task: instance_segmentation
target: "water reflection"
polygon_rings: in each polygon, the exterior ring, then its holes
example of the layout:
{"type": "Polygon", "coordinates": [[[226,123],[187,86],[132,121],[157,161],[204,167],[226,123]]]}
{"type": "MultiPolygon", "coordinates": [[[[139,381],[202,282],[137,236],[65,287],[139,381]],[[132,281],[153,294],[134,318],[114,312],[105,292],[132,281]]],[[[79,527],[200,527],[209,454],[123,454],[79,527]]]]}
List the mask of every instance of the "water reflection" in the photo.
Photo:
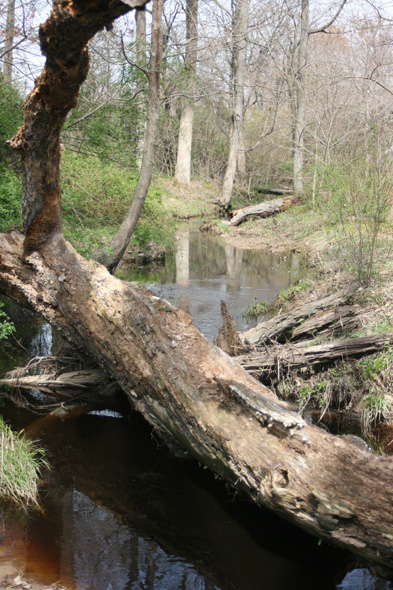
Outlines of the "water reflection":
{"type": "Polygon", "coordinates": [[[201,232],[182,228],[177,236],[175,261],[168,261],[162,272],[149,276],[148,271],[134,270],[122,268],[120,276],[129,280],[143,280],[147,282],[147,286],[164,298],[193,316],[195,325],[211,340],[216,336],[221,325],[220,306],[221,299],[226,302],[229,312],[235,321],[239,331],[255,325],[255,320],[243,317],[245,309],[257,299],[271,301],[283,290],[300,279],[303,271],[301,257],[297,254],[276,254],[259,250],[243,250],[224,243],[215,237],[201,232]]]}
{"type": "Polygon", "coordinates": [[[78,589],[86,590],[91,589],[114,590],[167,588],[197,590],[220,590],[212,584],[199,575],[195,567],[180,558],[167,553],[153,541],[142,537],[123,524],[110,512],[101,506],[95,505],[87,496],[73,489],[63,501],[63,534],[60,542],[62,568],[64,577],[70,577],[70,571],[78,589]]]}

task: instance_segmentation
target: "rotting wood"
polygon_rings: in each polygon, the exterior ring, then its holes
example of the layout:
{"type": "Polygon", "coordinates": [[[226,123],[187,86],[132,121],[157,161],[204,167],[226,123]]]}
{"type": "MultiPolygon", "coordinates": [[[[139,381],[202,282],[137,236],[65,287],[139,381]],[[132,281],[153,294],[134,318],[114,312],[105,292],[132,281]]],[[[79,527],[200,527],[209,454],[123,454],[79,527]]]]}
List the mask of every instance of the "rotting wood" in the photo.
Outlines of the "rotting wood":
{"type": "Polygon", "coordinates": [[[248,347],[242,342],[238,334],[234,320],[231,317],[229,313],[225,302],[221,300],[221,314],[223,322],[223,326],[219,328],[219,332],[217,337],[214,342],[215,344],[230,356],[237,356],[246,352],[248,347]]]}
{"type": "MultiPolygon", "coordinates": [[[[334,437],[307,423],[277,400],[272,392],[254,379],[236,362],[202,336],[194,326],[190,317],[145,289],[113,278],[101,265],[81,258],[62,236],[55,199],[46,199],[49,188],[38,173],[28,177],[32,190],[26,190],[26,178],[33,167],[37,171],[32,155],[40,162],[58,143],[59,126],[46,137],[39,129],[44,110],[47,116],[46,129],[50,129],[51,118],[62,117],[69,106],[59,101],[58,110],[47,108],[47,93],[62,92],[65,80],[57,75],[63,63],[61,44],[73,44],[83,18],[76,22],[68,16],[95,6],[94,20],[99,20],[103,4],[96,2],[57,3],[57,37],[50,36],[43,40],[47,57],[47,88],[38,80],[39,103],[26,102],[25,120],[30,122],[31,137],[24,144],[25,198],[30,219],[26,238],[17,232],[0,235],[0,289],[6,294],[34,308],[77,347],[83,349],[119,383],[133,405],[166,441],[178,445],[233,485],[243,490],[257,503],[273,510],[320,538],[329,540],[370,560],[393,575],[393,460],[377,456],[340,437],[334,437]],[[40,209],[55,205],[54,213],[40,209]],[[41,145],[33,145],[37,134],[41,145]]],[[[72,104],[76,100],[79,84],[73,84],[72,104]]],[[[119,7],[119,2],[108,2],[112,6],[119,7]]],[[[19,134],[23,144],[23,128],[19,134]]],[[[60,180],[54,175],[55,186],[60,180]]]]}
{"type": "Polygon", "coordinates": [[[232,217],[229,224],[233,226],[238,226],[247,218],[251,216],[262,217],[267,217],[284,211],[292,206],[295,201],[295,197],[285,197],[276,199],[266,202],[259,203],[258,205],[249,206],[245,208],[237,210],[232,213],[232,217]]]}
{"type": "Polygon", "coordinates": [[[309,366],[324,365],[339,361],[347,361],[380,352],[391,346],[393,342],[393,334],[388,334],[368,336],[343,340],[325,344],[315,345],[309,343],[294,344],[290,343],[282,345],[277,344],[262,350],[237,357],[238,362],[248,371],[257,377],[265,375],[276,375],[280,370],[293,369],[309,366]]]}
{"type": "Polygon", "coordinates": [[[238,334],[242,342],[261,348],[265,343],[276,342],[286,342],[287,340],[304,338],[305,335],[311,336],[316,331],[320,332],[329,330],[338,334],[340,329],[358,327],[360,312],[364,314],[371,311],[367,308],[362,310],[359,305],[350,305],[352,294],[338,293],[293,309],[286,313],[278,315],[270,319],[260,323],[255,327],[238,334]]]}

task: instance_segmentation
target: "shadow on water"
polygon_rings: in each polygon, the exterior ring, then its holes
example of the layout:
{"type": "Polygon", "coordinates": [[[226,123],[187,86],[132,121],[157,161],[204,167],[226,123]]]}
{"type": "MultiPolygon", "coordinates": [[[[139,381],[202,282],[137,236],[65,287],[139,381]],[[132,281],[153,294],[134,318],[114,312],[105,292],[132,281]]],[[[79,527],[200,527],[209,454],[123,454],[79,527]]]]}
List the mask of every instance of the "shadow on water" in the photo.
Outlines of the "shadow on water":
{"type": "MultiPolygon", "coordinates": [[[[47,432],[40,443],[46,447],[52,468],[46,475],[42,499],[44,512],[19,520],[3,512],[0,530],[0,567],[11,563],[38,581],[49,584],[59,580],[70,589],[87,590],[392,590],[389,583],[373,576],[367,569],[353,569],[356,565],[348,555],[311,537],[267,511],[258,509],[193,461],[175,458],[156,440],[150,427],[136,413],[127,418],[103,412],[85,415],[60,423],[56,431],[47,432]]],[[[50,327],[31,318],[20,323],[18,336],[24,348],[9,345],[0,370],[25,362],[28,348],[32,355],[52,353],[56,345],[56,338],[50,327]]],[[[219,247],[217,256],[199,266],[197,279],[191,262],[188,271],[189,282],[197,281],[193,288],[203,290],[204,283],[209,287],[217,270],[223,275],[227,264],[225,248],[219,247]]],[[[232,288],[241,292],[243,286],[237,282],[245,261],[255,279],[242,279],[253,297],[258,281],[269,270],[261,269],[250,253],[242,252],[242,264],[232,278],[227,272],[221,291],[228,294],[232,288]]],[[[22,429],[37,418],[26,410],[8,404],[3,408],[6,419],[17,429],[22,429]]],[[[271,278],[272,292],[284,288],[281,284],[271,278]]],[[[209,293],[210,300],[219,303],[220,296],[209,293]]],[[[290,272],[281,270],[288,285],[290,272]]],[[[190,260],[200,260],[199,256],[190,253],[190,260]]],[[[197,239],[197,249],[205,247],[197,239]]],[[[231,259],[241,258],[235,251],[231,259]]]]}

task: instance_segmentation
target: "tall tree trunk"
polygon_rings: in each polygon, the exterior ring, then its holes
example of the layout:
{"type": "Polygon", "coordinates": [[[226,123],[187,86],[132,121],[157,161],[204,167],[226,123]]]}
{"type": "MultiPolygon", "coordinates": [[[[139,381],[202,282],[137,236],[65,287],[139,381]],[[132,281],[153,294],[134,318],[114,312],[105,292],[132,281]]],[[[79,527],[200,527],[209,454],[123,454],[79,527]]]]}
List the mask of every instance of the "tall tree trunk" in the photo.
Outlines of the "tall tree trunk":
{"type": "MultiPolygon", "coordinates": [[[[146,66],[146,14],[145,10],[136,10],[135,14],[136,28],[136,62],[143,70],[146,66]]],[[[139,170],[141,170],[143,149],[145,139],[146,123],[145,115],[146,115],[144,107],[140,107],[138,110],[138,119],[136,129],[137,138],[136,153],[136,163],[139,170]]]]}
{"type": "Polygon", "coordinates": [[[4,79],[6,83],[11,83],[12,79],[13,59],[13,49],[15,33],[15,0],[8,0],[7,13],[6,29],[5,33],[4,62],[4,79]]]}
{"type": "Polygon", "coordinates": [[[326,23],[315,29],[310,29],[309,14],[309,0],[301,0],[300,35],[298,45],[297,67],[296,71],[291,95],[292,113],[292,120],[293,128],[292,137],[293,157],[292,161],[293,173],[293,188],[294,192],[302,192],[304,187],[303,176],[304,154],[304,136],[306,125],[307,85],[307,56],[309,36],[316,33],[325,32],[337,19],[346,3],[346,0],[342,0],[334,16],[326,23]]]}
{"type": "Polygon", "coordinates": [[[302,192],[304,187],[303,182],[304,139],[306,107],[307,61],[307,52],[309,36],[309,0],[302,0],[301,7],[300,32],[298,50],[297,69],[294,82],[294,89],[292,101],[293,108],[292,112],[293,124],[293,156],[292,160],[293,168],[293,188],[294,192],[302,192]]]}
{"type": "Polygon", "coordinates": [[[191,177],[191,156],[193,129],[194,109],[192,104],[193,96],[195,92],[196,82],[197,49],[198,35],[198,0],[187,0],[186,13],[187,25],[186,42],[185,65],[185,73],[187,77],[187,87],[186,92],[188,96],[182,97],[181,106],[181,113],[176,166],[174,179],[177,184],[189,186],[191,177]]]}
{"type": "Polygon", "coordinates": [[[149,76],[148,103],[146,131],[139,178],[131,204],[122,223],[110,244],[111,255],[101,254],[96,258],[101,262],[112,272],[116,269],[127,248],[142,211],[151,181],[155,155],[155,144],[157,135],[160,98],[160,86],[162,55],[162,22],[163,0],[153,0],[153,14],[149,76]]]}
{"type": "Polygon", "coordinates": [[[258,504],[274,510],[315,535],[347,548],[387,569],[393,576],[393,460],[360,448],[344,437],[330,435],[306,422],[277,401],[273,393],[246,373],[237,363],[203,337],[193,325],[190,317],[142,287],[135,287],[110,275],[102,265],[82,259],[63,238],[60,221],[58,157],[46,164],[50,148],[58,153],[60,128],[71,105],[75,104],[81,81],[86,75],[88,61],[86,44],[91,35],[127,9],[120,1],[107,2],[105,9],[99,0],[81,2],[56,3],[48,21],[41,29],[41,42],[48,59],[45,68],[25,106],[25,123],[10,144],[22,152],[24,180],[24,223],[26,235],[15,232],[0,235],[0,289],[10,296],[33,307],[74,344],[87,352],[118,381],[128,398],[168,443],[178,445],[247,494],[258,504]],[[50,182],[42,175],[51,171],[50,182]],[[35,164],[37,157],[44,171],[35,164]]]}
{"type": "Polygon", "coordinates": [[[233,18],[232,33],[232,82],[233,86],[232,103],[232,109],[229,150],[228,159],[221,192],[221,196],[219,200],[220,204],[223,208],[228,209],[232,198],[233,188],[236,172],[240,140],[243,123],[244,93],[246,42],[247,23],[248,13],[248,0],[236,0],[233,18]]]}

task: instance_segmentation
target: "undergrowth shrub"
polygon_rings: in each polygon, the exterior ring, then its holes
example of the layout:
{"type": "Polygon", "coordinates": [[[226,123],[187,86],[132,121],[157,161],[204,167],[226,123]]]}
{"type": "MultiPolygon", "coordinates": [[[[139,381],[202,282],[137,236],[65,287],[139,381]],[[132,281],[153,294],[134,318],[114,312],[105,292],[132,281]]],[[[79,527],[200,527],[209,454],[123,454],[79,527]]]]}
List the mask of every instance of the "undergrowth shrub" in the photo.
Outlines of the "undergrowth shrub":
{"type": "Polygon", "coordinates": [[[336,233],[336,252],[337,260],[345,269],[351,271],[359,284],[368,284],[376,271],[376,256],[379,237],[383,228],[387,225],[389,213],[393,203],[393,161],[387,145],[378,129],[376,130],[373,139],[362,145],[361,141],[347,148],[340,153],[335,163],[327,165],[319,171],[320,179],[319,202],[327,224],[336,233]]]}
{"type": "MultiPolygon", "coordinates": [[[[96,247],[107,246],[123,220],[131,201],[138,179],[138,171],[118,166],[116,163],[91,156],[83,156],[65,152],[62,159],[61,173],[62,177],[62,195],[64,230],[65,235],[81,252],[86,254],[96,247]]],[[[161,190],[152,182],[141,217],[131,240],[143,249],[152,239],[158,243],[165,243],[169,236],[167,225],[161,225],[157,219],[165,219],[161,190]]]]}
{"type": "Polygon", "coordinates": [[[20,228],[21,222],[21,215],[20,211],[21,207],[21,201],[22,187],[21,178],[11,169],[0,163],[0,232],[4,232],[8,230],[16,227],[20,228]]]}

